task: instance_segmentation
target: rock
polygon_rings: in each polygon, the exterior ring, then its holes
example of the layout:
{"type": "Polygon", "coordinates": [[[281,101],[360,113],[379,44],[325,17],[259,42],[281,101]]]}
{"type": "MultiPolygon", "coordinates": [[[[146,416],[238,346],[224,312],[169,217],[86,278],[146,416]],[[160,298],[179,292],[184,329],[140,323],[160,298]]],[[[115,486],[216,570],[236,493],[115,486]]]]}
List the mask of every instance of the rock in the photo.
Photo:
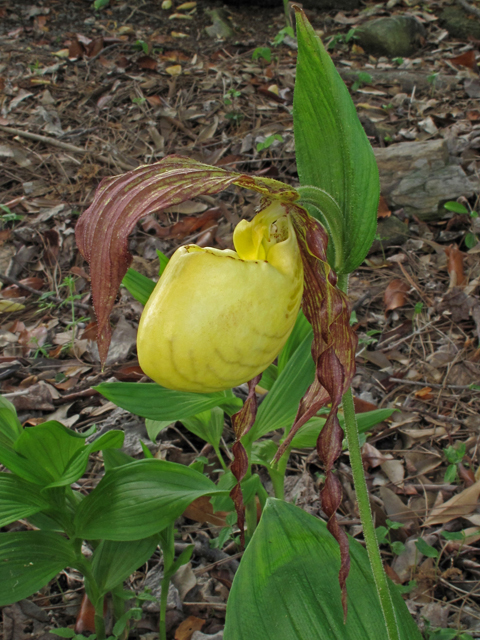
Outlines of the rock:
{"type": "Polygon", "coordinates": [[[211,9],[206,9],[205,11],[210,17],[213,23],[212,25],[206,28],[206,32],[211,38],[226,39],[234,37],[235,33],[228,20],[227,14],[220,8],[211,9]]]}
{"type": "Polygon", "coordinates": [[[380,174],[381,192],[392,209],[403,208],[406,214],[410,216],[415,215],[422,220],[437,219],[442,216],[438,206],[449,200],[454,200],[461,196],[470,197],[480,189],[480,181],[476,178],[467,176],[462,168],[449,154],[446,140],[440,139],[421,142],[408,142],[395,144],[385,148],[374,149],[380,174]]]}
{"type": "Polygon", "coordinates": [[[364,48],[366,52],[378,55],[385,55],[391,57],[412,55],[421,44],[422,40],[425,36],[425,30],[423,26],[417,19],[412,16],[397,16],[393,17],[383,17],[371,20],[365,23],[354,32],[358,39],[358,43],[364,48]]]}
{"type": "Polygon", "coordinates": [[[455,5],[453,6],[447,7],[440,13],[439,18],[440,25],[448,31],[451,36],[463,40],[467,40],[471,37],[478,39],[480,39],[480,21],[472,15],[468,14],[460,7],[455,5]]]}
{"type": "Polygon", "coordinates": [[[376,252],[394,245],[401,245],[408,239],[409,235],[408,226],[396,217],[393,215],[387,218],[378,219],[377,232],[377,238],[373,243],[370,252],[376,252]]]}

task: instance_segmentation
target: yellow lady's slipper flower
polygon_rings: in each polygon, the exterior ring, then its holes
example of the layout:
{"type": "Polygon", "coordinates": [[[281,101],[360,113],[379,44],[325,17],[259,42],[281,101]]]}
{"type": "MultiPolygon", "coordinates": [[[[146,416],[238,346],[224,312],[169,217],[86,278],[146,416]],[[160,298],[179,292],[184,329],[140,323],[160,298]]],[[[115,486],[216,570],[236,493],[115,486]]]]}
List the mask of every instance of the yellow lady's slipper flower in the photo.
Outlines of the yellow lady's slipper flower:
{"type": "Polygon", "coordinates": [[[244,220],[236,227],[233,238],[236,251],[186,245],[178,249],[171,259],[149,299],[142,315],[138,331],[137,348],[140,364],[144,372],[156,382],[167,388],[195,392],[214,392],[231,388],[249,380],[263,371],[271,364],[285,343],[295,323],[303,293],[303,268],[298,244],[290,219],[281,203],[274,202],[249,222],[244,220]]]}

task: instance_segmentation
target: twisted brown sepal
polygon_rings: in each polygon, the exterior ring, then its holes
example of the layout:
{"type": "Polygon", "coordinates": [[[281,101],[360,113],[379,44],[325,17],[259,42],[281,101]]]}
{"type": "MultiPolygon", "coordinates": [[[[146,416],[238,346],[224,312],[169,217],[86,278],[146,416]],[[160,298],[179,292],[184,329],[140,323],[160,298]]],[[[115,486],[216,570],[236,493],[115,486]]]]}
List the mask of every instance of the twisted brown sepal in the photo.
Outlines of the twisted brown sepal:
{"type": "Polygon", "coordinates": [[[260,382],[261,374],[249,381],[248,385],[249,391],[247,398],[241,410],[232,416],[232,424],[236,440],[232,448],[232,452],[234,456],[234,460],[230,467],[233,474],[237,481],[235,487],[231,490],[230,495],[234,503],[237,515],[237,524],[240,530],[240,536],[242,548],[245,546],[245,508],[240,484],[248,469],[248,455],[240,439],[248,432],[255,422],[257,410],[257,401],[255,393],[255,387],[260,382]]]}
{"type": "Polygon", "coordinates": [[[337,413],[343,394],[351,383],[355,370],[355,352],[358,340],[350,325],[350,310],[346,295],[336,287],[337,276],[328,264],[326,255],[328,236],[319,222],[310,216],[304,209],[292,204],[289,208],[303,260],[304,276],[304,287],[303,310],[313,329],[312,356],[316,365],[316,378],[301,401],[293,427],[277,453],[276,460],[285,452],[298,430],[326,404],[331,402],[331,411],[317,441],[317,452],[324,466],[326,477],[321,493],[322,509],[328,517],[327,527],[339,544],[341,556],[339,579],[345,616],[347,611],[346,582],[350,564],[347,536],[337,523],[336,514],[341,502],[342,494],[340,482],[333,472],[334,463],[342,451],[343,431],[338,420],[337,413]]]}

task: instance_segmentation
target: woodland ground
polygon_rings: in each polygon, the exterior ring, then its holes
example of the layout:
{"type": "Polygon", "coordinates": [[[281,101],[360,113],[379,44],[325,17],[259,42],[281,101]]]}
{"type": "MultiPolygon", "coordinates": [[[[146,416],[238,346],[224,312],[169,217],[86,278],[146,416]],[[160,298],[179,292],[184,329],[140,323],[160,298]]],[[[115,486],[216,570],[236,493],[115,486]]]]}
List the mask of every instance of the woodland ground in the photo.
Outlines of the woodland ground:
{"type": "MultiPolygon", "coordinates": [[[[91,201],[100,179],[177,152],[213,164],[298,184],[294,156],[292,101],[296,52],[291,46],[270,44],[286,23],[280,3],[278,9],[227,8],[226,15],[237,35],[222,41],[204,32],[213,21],[207,10],[221,5],[202,0],[175,19],[156,2],[111,0],[110,6],[95,12],[90,2],[49,0],[33,4],[18,0],[0,5],[0,152],[3,168],[0,174],[0,277],[4,285],[1,292],[0,367],[1,392],[14,402],[23,425],[35,425],[52,418],[81,431],[95,423],[100,428],[125,427],[128,453],[141,456],[140,438],[148,440],[142,421],[117,409],[90,388],[103,379],[140,380],[134,346],[141,307],[123,288],[113,314],[115,330],[110,363],[102,374],[93,340],[95,334],[86,266],[74,243],[74,224],[91,201]],[[271,62],[251,57],[257,47],[271,47],[271,62]],[[77,296],[72,316],[70,297],[77,296]],[[11,302],[23,305],[13,312],[11,302]]],[[[479,245],[474,216],[445,212],[427,223],[385,206],[380,216],[395,215],[408,225],[409,239],[400,246],[380,237],[375,251],[351,278],[351,297],[361,342],[354,385],[358,411],[387,406],[398,409],[390,421],[372,428],[363,452],[377,525],[385,525],[386,517],[401,523],[390,540],[406,545],[399,555],[387,544],[382,549],[389,576],[406,587],[409,607],[421,626],[464,628],[480,638],[479,543],[480,539],[479,404],[480,360],[479,245]],[[436,557],[423,557],[411,542],[420,533],[438,553],[436,557]],[[465,531],[465,542],[444,540],[439,530],[465,531]]],[[[446,2],[365,3],[368,13],[307,13],[326,41],[336,38],[331,52],[337,67],[370,73],[376,69],[395,70],[400,62],[370,57],[352,40],[345,44],[340,37],[368,17],[410,12],[424,23],[427,35],[412,61],[402,61],[406,70],[432,79],[410,95],[409,107],[396,107],[394,98],[402,89],[394,82],[365,82],[351,91],[374,147],[473,132],[480,118],[477,99],[460,86],[445,92],[434,85],[437,72],[454,77],[461,72],[478,83],[477,64],[456,65],[449,60],[478,47],[478,42],[457,41],[444,31],[436,18],[446,2]]],[[[193,564],[178,583],[179,599],[169,613],[169,627],[177,640],[189,640],[195,628],[211,634],[222,628],[233,564],[217,564],[225,556],[205,541],[217,538],[225,519],[201,504],[178,523],[183,542],[197,541],[193,564]],[[189,615],[193,626],[178,627],[189,615]]],[[[158,276],[157,248],[170,256],[179,245],[194,242],[205,246],[230,247],[235,223],[254,214],[256,197],[232,190],[214,199],[205,198],[143,220],[130,239],[135,268],[150,277],[158,276]]],[[[47,638],[49,627],[73,625],[84,589],[78,573],[66,571],[25,604],[4,608],[4,639],[47,638]]],[[[322,515],[318,495],[321,470],[314,452],[302,450],[292,455],[287,475],[287,498],[312,513],[322,515]]],[[[178,423],[161,433],[157,442],[148,444],[155,455],[188,464],[201,453],[213,461],[214,454],[178,423]]],[[[361,536],[347,455],[337,465],[345,491],[340,517],[350,534],[361,536]]],[[[139,590],[154,582],[158,556],[130,577],[129,587],[139,590]]],[[[131,633],[148,639],[156,629],[156,612],[149,610],[131,633]]],[[[79,483],[85,491],[97,483],[103,471],[100,456],[79,483]]],[[[476,174],[478,150],[472,147],[462,161],[476,174]]],[[[233,540],[223,550],[235,555],[239,548],[233,540]]],[[[463,203],[478,212],[478,201],[473,198],[463,203]]],[[[27,525],[19,521],[6,529],[15,531],[27,525]]],[[[226,442],[234,438],[227,424],[226,442]]]]}

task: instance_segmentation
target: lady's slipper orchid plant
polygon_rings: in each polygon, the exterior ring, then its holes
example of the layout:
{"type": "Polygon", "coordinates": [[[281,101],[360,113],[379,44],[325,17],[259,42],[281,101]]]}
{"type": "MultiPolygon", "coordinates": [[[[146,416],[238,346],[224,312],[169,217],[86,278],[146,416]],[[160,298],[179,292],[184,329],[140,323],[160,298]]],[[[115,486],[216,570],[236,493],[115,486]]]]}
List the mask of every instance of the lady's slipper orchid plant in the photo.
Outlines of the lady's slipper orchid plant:
{"type": "MultiPolygon", "coordinates": [[[[127,247],[128,236],[137,221],[154,211],[159,211],[197,196],[214,194],[233,184],[262,194],[261,210],[251,222],[241,221],[234,232],[235,252],[188,245],[177,250],[159,281],[142,314],[138,335],[139,361],[145,372],[157,382],[171,389],[204,392],[222,390],[256,378],[277,356],[293,327],[303,294],[303,310],[314,331],[312,352],[317,376],[301,402],[294,425],[278,453],[279,458],[298,430],[327,403],[332,403],[329,418],[319,437],[317,451],[325,466],[326,479],[322,494],[323,509],[329,518],[328,527],[339,543],[342,557],[340,581],[344,595],[349,563],[348,542],[335,517],[342,496],[340,483],[332,471],[334,462],[341,452],[343,435],[337,416],[343,392],[349,387],[355,369],[354,356],[357,339],[349,324],[350,313],[346,295],[336,287],[336,276],[326,260],[328,236],[319,222],[297,203],[301,195],[289,186],[275,180],[245,175],[209,166],[185,157],[170,156],[153,165],[140,167],[123,175],[103,180],[90,207],[84,212],[76,228],[77,244],[91,268],[93,302],[98,322],[98,341],[100,357],[105,362],[111,335],[109,318],[119,286],[132,258],[127,247]]],[[[233,417],[235,436],[233,472],[239,483],[248,469],[248,458],[240,440],[254,423],[256,410],[254,384],[250,384],[249,398],[240,413],[233,417]]],[[[241,515],[242,508],[238,484],[231,494],[241,515]]]]}

